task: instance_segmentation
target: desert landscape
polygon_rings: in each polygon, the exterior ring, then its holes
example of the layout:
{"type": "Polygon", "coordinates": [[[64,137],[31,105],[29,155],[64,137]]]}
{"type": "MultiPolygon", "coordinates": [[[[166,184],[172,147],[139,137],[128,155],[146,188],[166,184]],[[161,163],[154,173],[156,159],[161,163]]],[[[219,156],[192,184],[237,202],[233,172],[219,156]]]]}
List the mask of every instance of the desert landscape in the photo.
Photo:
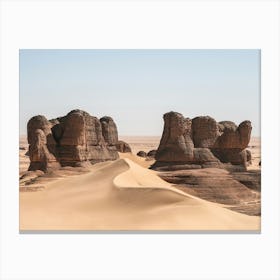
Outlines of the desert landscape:
{"type": "Polygon", "coordinates": [[[19,141],[19,168],[20,230],[135,230],[162,230],[167,231],[178,230],[215,231],[219,230],[260,231],[261,202],[260,139],[251,137],[251,122],[243,122],[238,126],[231,122],[217,122],[210,117],[200,117],[190,120],[179,113],[171,112],[164,114],[164,128],[162,136],[118,136],[117,126],[111,117],[96,118],[81,110],[73,110],[66,116],[48,121],[44,116],[36,116],[30,120],[27,127],[28,135],[21,135],[19,141]]]}

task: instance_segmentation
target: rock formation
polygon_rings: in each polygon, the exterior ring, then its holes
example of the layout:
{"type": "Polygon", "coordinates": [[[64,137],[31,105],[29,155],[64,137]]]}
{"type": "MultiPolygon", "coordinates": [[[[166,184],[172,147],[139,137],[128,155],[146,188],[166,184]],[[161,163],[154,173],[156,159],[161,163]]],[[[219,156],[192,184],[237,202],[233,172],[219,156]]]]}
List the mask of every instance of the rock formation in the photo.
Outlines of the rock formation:
{"type": "Polygon", "coordinates": [[[143,151],[139,151],[137,154],[137,156],[145,158],[147,155],[147,153],[143,151]]]}
{"type": "Polygon", "coordinates": [[[255,171],[232,172],[215,168],[210,168],[206,170],[198,169],[159,172],[158,175],[164,180],[172,184],[177,188],[187,193],[212,202],[221,203],[228,206],[228,208],[249,215],[260,215],[261,209],[260,210],[261,202],[260,204],[261,176],[260,171],[255,171]]]}
{"type": "Polygon", "coordinates": [[[102,134],[106,143],[110,146],[115,146],[118,142],[118,134],[116,125],[111,117],[105,116],[100,119],[102,130],[102,134]]]}
{"type": "Polygon", "coordinates": [[[52,136],[51,127],[50,122],[43,116],[39,115],[30,119],[27,125],[29,151],[28,149],[30,161],[29,171],[37,170],[48,171],[60,167],[60,165],[56,159],[53,153],[49,151],[50,146],[52,147],[55,141],[52,136]]]}
{"type": "Polygon", "coordinates": [[[132,152],[131,148],[128,143],[127,143],[123,141],[119,140],[116,145],[117,149],[117,151],[123,153],[127,153],[132,152]]]}
{"type": "Polygon", "coordinates": [[[249,143],[252,126],[249,121],[242,122],[238,127],[232,122],[226,121],[218,123],[212,118],[208,116],[197,117],[193,119],[185,118],[182,114],[174,112],[164,113],[164,128],[161,140],[155,156],[156,162],[151,168],[162,170],[171,170],[197,168],[212,167],[225,167],[225,164],[231,164],[226,167],[230,168],[233,165],[238,166],[244,169],[250,160],[250,152],[245,150],[249,143]]]}
{"type": "Polygon", "coordinates": [[[155,158],[155,157],[157,150],[151,150],[147,153],[147,157],[154,158],[155,158]]]}
{"type": "Polygon", "coordinates": [[[192,138],[194,145],[195,148],[211,148],[219,135],[219,129],[215,120],[212,118],[208,116],[200,116],[202,117],[197,117],[193,119],[192,119],[191,123],[192,133],[192,138]]]}
{"type": "Polygon", "coordinates": [[[217,139],[212,147],[212,151],[214,155],[220,159],[220,161],[224,163],[229,162],[236,165],[243,164],[245,167],[247,162],[251,161],[251,156],[250,152],[246,150],[249,143],[252,129],[250,121],[244,121],[237,127],[233,127],[229,128],[225,126],[220,131],[221,135],[217,139]]]}
{"type": "Polygon", "coordinates": [[[108,160],[116,160],[118,156],[116,145],[118,141],[118,137],[117,128],[112,118],[106,117],[99,119],[88,114],[87,112],[79,110],[73,110],[65,116],[48,121],[44,116],[36,116],[30,119],[27,126],[28,134],[29,151],[30,163],[29,170],[41,170],[46,172],[61,166],[81,166],[87,163],[95,163],[108,160]]]}

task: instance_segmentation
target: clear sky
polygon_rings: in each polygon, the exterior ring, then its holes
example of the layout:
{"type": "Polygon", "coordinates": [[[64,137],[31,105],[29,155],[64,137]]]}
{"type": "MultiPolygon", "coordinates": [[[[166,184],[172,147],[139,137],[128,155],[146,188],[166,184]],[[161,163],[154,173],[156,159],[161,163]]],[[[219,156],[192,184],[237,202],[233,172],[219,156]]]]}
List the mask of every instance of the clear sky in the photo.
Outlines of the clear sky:
{"type": "Polygon", "coordinates": [[[29,119],[35,115],[44,115],[49,119],[64,115],[74,109],[81,109],[99,118],[106,115],[113,117],[118,127],[119,135],[142,135],[161,136],[163,127],[162,115],[169,111],[176,111],[181,113],[186,117],[192,118],[197,116],[208,115],[219,121],[230,120],[238,124],[244,120],[251,120],[253,127],[252,135],[260,137],[260,50],[20,50],[20,134],[26,134],[26,126],[29,119]]]}

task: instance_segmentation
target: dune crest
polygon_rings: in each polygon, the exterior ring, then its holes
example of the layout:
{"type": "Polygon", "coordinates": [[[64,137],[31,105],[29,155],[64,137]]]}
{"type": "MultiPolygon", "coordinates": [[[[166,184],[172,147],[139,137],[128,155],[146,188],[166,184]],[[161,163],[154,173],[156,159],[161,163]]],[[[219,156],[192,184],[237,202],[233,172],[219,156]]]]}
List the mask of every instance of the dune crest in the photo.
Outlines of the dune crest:
{"type": "Polygon", "coordinates": [[[44,191],[38,192],[26,192],[20,193],[20,230],[27,230],[259,230],[260,224],[260,217],[252,217],[234,212],[224,208],[214,203],[208,202],[184,193],[174,188],[168,183],[159,178],[154,171],[146,169],[129,159],[120,159],[115,161],[97,164],[93,166],[91,172],[73,177],[60,179],[46,185],[44,191]]]}

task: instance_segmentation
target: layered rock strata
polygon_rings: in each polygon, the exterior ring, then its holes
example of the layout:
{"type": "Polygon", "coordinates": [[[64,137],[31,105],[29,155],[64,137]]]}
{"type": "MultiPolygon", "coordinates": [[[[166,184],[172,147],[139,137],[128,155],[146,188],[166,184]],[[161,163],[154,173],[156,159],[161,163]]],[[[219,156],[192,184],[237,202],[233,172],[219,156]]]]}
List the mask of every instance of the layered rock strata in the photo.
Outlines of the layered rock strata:
{"type": "Polygon", "coordinates": [[[228,206],[231,209],[249,215],[255,215],[259,216],[261,213],[260,204],[261,194],[260,195],[261,187],[261,176],[260,171],[228,172],[230,171],[214,168],[203,169],[182,170],[159,172],[158,175],[164,180],[172,184],[177,188],[187,193],[212,202],[221,203],[228,206]]]}
{"type": "Polygon", "coordinates": [[[232,122],[226,121],[218,123],[212,118],[208,116],[197,117],[193,119],[185,118],[182,114],[175,112],[170,112],[163,115],[164,123],[164,128],[161,140],[155,156],[156,161],[152,168],[159,170],[171,170],[213,167],[229,168],[233,165],[242,169],[246,168],[247,165],[250,160],[250,152],[245,149],[249,144],[252,126],[249,121],[242,122],[238,127],[232,122]]]}
{"type": "Polygon", "coordinates": [[[99,119],[81,110],[73,110],[65,116],[54,119],[48,121],[44,116],[36,116],[30,119],[27,126],[28,134],[29,151],[30,163],[29,170],[41,170],[46,172],[61,166],[82,166],[87,163],[95,163],[108,160],[116,160],[118,156],[116,145],[118,141],[118,134],[116,125],[111,117],[104,117],[99,119]]]}

